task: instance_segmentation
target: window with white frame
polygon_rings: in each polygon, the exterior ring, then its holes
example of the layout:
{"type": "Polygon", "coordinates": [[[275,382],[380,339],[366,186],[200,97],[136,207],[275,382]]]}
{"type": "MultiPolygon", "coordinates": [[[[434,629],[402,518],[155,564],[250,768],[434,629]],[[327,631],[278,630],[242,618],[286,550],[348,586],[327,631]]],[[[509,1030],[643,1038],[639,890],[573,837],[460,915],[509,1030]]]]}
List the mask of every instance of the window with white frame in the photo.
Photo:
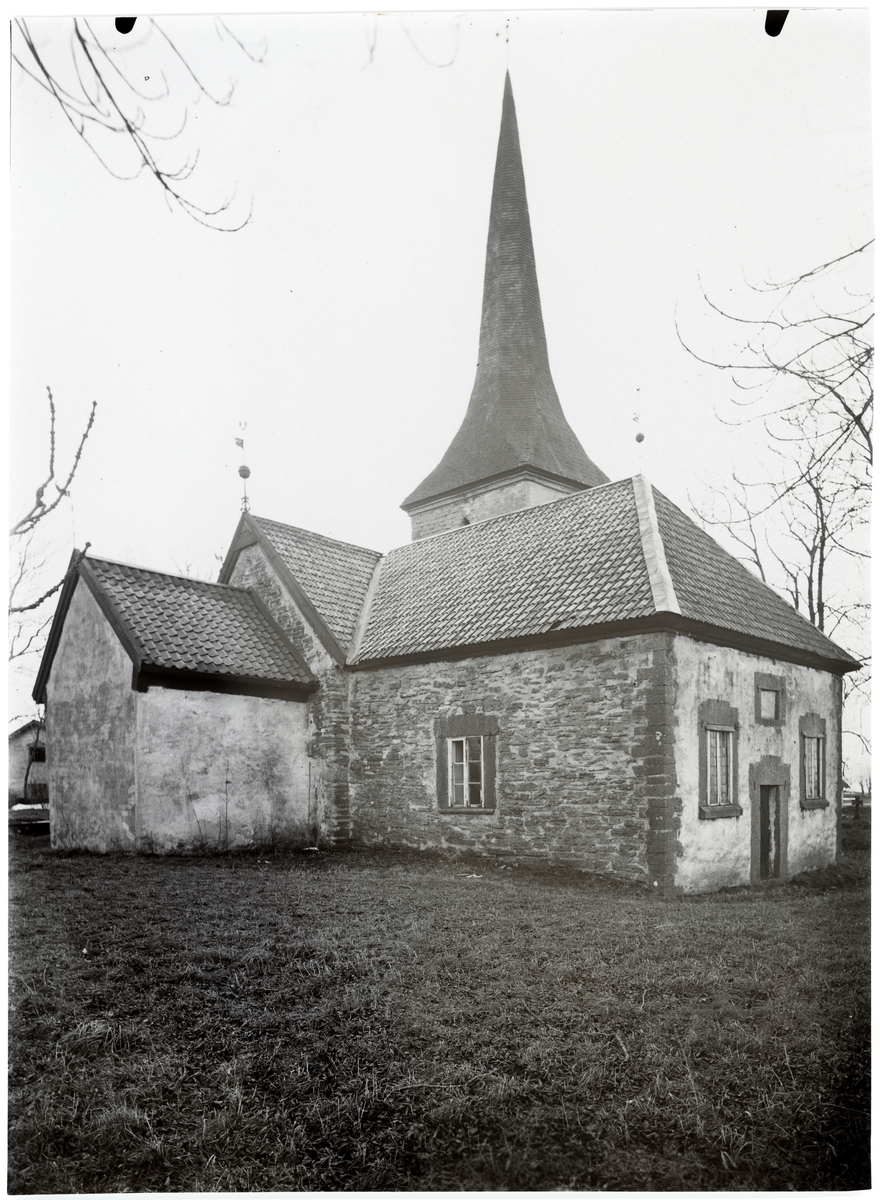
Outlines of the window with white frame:
{"type": "Polygon", "coordinates": [[[496,808],[496,759],[499,724],[497,717],[481,712],[469,713],[459,712],[436,718],[434,724],[436,740],[437,782],[437,798],[439,811],[476,814],[494,812],[496,808]]]}
{"type": "Polygon", "coordinates": [[[465,737],[448,739],[449,749],[449,785],[448,796],[451,807],[484,807],[484,749],[482,736],[465,737]]]}
{"type": "Polygon", "coordinates": [[[727,701],[719,698],[703,701],[699,706],[699,819],[735,818],[742,815],[742,808],[739,803],[738,748],[739,714],[727,701]]]}
{"type": "Polygon", "coordinates": [[[729,727],[720,727],[708,726],[706,730],[707,746],[708,781],[706,801],[710,805],[727,805],[732,802],[733,788],[733,739],[735,731],[729,727]]]}

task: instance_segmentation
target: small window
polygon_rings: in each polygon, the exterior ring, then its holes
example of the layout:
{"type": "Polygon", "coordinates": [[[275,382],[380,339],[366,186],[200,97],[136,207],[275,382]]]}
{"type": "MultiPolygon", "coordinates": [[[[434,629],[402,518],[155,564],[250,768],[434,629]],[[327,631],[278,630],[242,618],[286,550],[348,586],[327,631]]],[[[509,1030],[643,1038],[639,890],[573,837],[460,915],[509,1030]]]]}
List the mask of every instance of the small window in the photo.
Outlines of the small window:
{"type": "Polygon", "coordinates": [[[449,800],[452,807],[483,808],[484,801],[483,736],[449,739],[449,800]]]}
{"type": "Polygon", "coordinates": [[[809,713],[799,719],[800,749],[800,807],[805,810],[827,808],[829,804],[826,785],[826,721],[815,713],[809,713]]]}
{"type": "Polygon", "coordinates": [[[437,800],[439,811],[476,814],[494,812],[496,807],[496,748],[499,725],[497,718],[484,713],[464,714],[460,712],[437,718],[434,723],[437,769],[437,800]]]}
{"type": "Polygon", "coordinates": [[[757,671],[755,675],[755,720],[758,725],[781,727],[784,723],[785,715],[785,682],[783,677],[757,671]]]}
{"type": "Polygon", "coordinates": [[[699,707],[699,819],[714,819],[742,816],[742,809],[738,802],[738,736],[739,724],[738,711],[724,700],[715,699],[702,702],[699,707]]]}
{"type": "Polygon", "coordinates": [[[708,805],[727,805],[731,803],[732,795],[733,730],[708,727],[706,731],[708,742],[708,778],[707,801],[708,805]]]}
{"type": "Polygon", "coordinates": [[[804,758],[805,800],[812,801],[824,799],[824,738],[805,736],[803,740],[804,758]]]}
{"type": "Polygon", "coordinates": [[[33,745],[28,747],[29,753],[29,761],[33,763],[41,763],[46,761],[46,749],[45,745],[33,745]]]}

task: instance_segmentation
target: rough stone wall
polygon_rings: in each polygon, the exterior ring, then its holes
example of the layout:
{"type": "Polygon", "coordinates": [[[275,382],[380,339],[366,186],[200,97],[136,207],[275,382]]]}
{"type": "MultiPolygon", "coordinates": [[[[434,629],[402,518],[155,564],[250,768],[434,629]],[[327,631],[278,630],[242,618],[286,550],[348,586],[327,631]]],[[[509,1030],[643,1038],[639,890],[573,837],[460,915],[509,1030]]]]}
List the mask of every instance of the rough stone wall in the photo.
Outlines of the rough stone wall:
{"type": "Polygon", "coordinates": [[[674,646],[676,689],[675,757],[681,807],[681,819],[675,874],[676,887],[690,893],[750,883],[757,880],[757,800],[760,782],[787,781],[782,831],[781,877],[835,862],[840,791],[840,680],[830,673],[676,636],[674,646]],[[742,815],[711,820],[699,819],[699,705],[708,700],[723,700],[738,711],[738,794],[734,799],[743,809],[742,815]],[[805,811],[801,809],[799,785],[799,718],[812,711],[827,721],[826,778],[827,808],[805,811]],[[756,719],[755,674],[782,679],[784,686],[782,717],[778,723],[762,724],[756,719]]]}
{"type": "Polygon", "coordinates": [[[311,844],[318,824],[309,804],[309,762],[306,752],[308,716],[305,702],[152,687],[137,696],[138,849],[157,852],[244,847],[299,846],[311,844]]]}
{"type": "Polygon", "coordinates": [[[353,832],[358,842],[423,848],[444,847],[515,856],[537,856],[644,882],[649,880],[648,823],[659,801],[665,815],[667,780],[656,786],[663,765],[644,751],[665,743],[671,711],[661,681],[666,651],[663,634],[566,647],[356,672],[351,683],[352,754],[350,767],[353,832]],[[498,718],[495,812],[438,812],[434,720],[458,714],[483,714],[498,718]]]}
{"type": "Polygon", "coordinates": [[[572,488],[533,480],[521,479],[456,497],[411,514],[413,540],[482,520],[557,500],[571,493],[572,488]]]}
{"type": "Polygon", "coordinates": [[[348,783],[348,683],[344,671],[331,657],[283,585],[260,547],[255,545],[240,552],[229,582],[236,586],[253,588],[285,631],[293,644],[319,680],[319,688],[312,694],[308,703],[308,734],[307,754],[311,761],[311,812],[317,813],[319,840],[339,844],[350,838],[350,821],[348,783]]]}
{"type": "Polygon", "coordinates": [[[651,664],[640,671],[640,678],[646,686],[645,721],[642,727],[642,739],[635,742],[636,771],[641,776],[646,793],[648,818],[647,855],[649,882],[659,895],[667,896],[674,893],[676,863],[681,815],[681,805],[675,756],[676,680],[674,673],[674,637],[670,634],[657,634],[651,640],[654,650],[651,664]]]}
{"type": "Polygon", "coordinates": [[[136,844],[135,733],[135,694],[132,689],[132,664],[84,582],[79,581],[72,597],[47,686],[46,723],[47,764],[49,777],[51,841],[53,848],[78,848],[96,851],[133,850],[136,844]]]}

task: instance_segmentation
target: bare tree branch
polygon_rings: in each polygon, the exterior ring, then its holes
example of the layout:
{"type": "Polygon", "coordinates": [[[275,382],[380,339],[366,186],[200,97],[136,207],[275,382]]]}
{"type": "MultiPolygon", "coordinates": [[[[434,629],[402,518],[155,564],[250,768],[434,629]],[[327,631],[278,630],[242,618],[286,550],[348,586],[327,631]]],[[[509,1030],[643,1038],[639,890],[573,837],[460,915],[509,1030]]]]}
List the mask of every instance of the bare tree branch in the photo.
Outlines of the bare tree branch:
{"type": "Polygon", "coordinates": [[[65,575],[39,597],[29,604],[18,606],[10,606],[8,612],[12,615],[33,611],[39,607],[48,599],[62,588],[64,584],[71,576],[78,567],[80,562],[84,559],[91,544],[87,542],[83,550],[78,553],[65,575]]]}
{"type": "MultiPolygon", "coordinates": [[[[828,281],[832,272],[844,278],[866,265],[872,240],[791,279],[752,290],[775,297],[772,311],[753,316],[728,312],[703,293],[709,310],[748,334],[735,353],[718,357],[696,351],[675,324],[680,343],[696,360],[727,373],[741,396],[731,396],[729,411],[719,415],[727,426],[763,425],[765,453],[759,457],[762,466],[733,474],[729,483],[706,485],[706,504],[693,506],[703,524],[724,534],[735,554],[781,592],[819,629],[838,638],[859,658],[858,645],[866,646],[869,608],[860,572],[867,555],[865,540],[871,497],[873,394],[873,302],[858,289],[846,287],[840,306],[815,299],[819,288],[840,298],[841,280],[828,281]]],[[[867,695],[870,658],[865,654],[859,677],[847,676],[844,684],[845,704],[867,695]]]]}
{"type": "MultiPolygon", "coordinates": [[[[243,221],[229,222],[226,218],[235,200],[235,191],[216,207],[203,206],[184,193],[181,185],[190,178],[198,160],[198,152],[171,170],[161,163],[149,147],[149,141],[172,141],[182,133],[187,124],[188,104],[174,133],[163,133],[149,127],[143,104],[154,105],[167,99],[172,91],[164,74],[160,75],[161,89],[149,95],[118,65],[118,51],[105,44],[89,20],[72,17],[70,58],[77,86],[65,87],[60,81],[58,71],[39,50],[25,18],[14,18],[12,60],[57,102],[69,124],[113,178],[130,181],[146,171],[158,182],[170,206],[179,208],[198,223],[221,232],[236,232],[251,220],[252,204],[243,221]],[[105,134],[105,145],[115,141],[134,148],[136,168],[130,171],[113,165],[94,139],[105,134]]],[[[145,21],[148,32],[165,42],[186,81],[195,86],[197,99],[203,97],[218,106],[230,105],[236,83],[230,79],[226,90],[216,94],[206,85],[162,25],[151,18],[145,21]]],[[[241,42],[219,18],[215,24],[218,34],[227,38],[254,63],[261,62],[266,48],[258,54],[241,42]]]]}
{"type": "Polygon", "coordinates": [[[62,501],[70,496],[71,487],[81,464],[84,447],[94,424],[97,403],[92,403],[87,422],[77,446],[69,469],[62,483],[57,481],[56,474],[56,406],[51,388],[47,387],[49,404],[48,469],[45,479],[37,488],[34,503],[29,511],[15,523],[10,532],[16,560],[11,576],[8,604],[8,613],[10,617],[8,656],[10,661],[41,650],[51,616],[35,622],[32,618],[45,603],[60,590],[85,556],[89,543],[74,558],[61,578],[50,584],[37,582],[44,573],[46,561],[34,544],[34,537],[62,501]],[[26,600],[18,598],[23,591],[31,594],[26,600]]]}
{"type": "Polygon", "coordinates": [[[55,509],[62,500],[69,495],[69,490],[79,465],[85,443],[91,431],[96,414],[97,402],[93,401],[88,420],[78,446],[68,475],[63,485],[59,485],[55,479],[55,433],[56,411],[51,388],[47,386],[50,411],[50,437],[48,474],[45,480],[37,489],[34,504],[30,511],[17,521],[10,531],[10,536],[21,536],[30,532],[55,509]],[[48,503],[44,496],[50,484],[54,484],[56,494],[48,503]]]}

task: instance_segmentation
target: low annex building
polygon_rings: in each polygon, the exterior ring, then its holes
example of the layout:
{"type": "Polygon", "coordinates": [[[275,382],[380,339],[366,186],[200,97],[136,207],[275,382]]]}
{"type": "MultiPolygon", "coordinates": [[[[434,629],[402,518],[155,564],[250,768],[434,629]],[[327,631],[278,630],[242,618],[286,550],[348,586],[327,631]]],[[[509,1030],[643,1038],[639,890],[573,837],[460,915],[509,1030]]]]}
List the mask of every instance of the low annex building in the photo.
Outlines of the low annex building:
{"type": "Polygon", "coordinates": [[[316,833],[308,806],[308,697],[317,682],[259,597],[244,589],[181,578],[76,554],[59,603],[35,689],[35,699],[44,704],[54,743],[48,752],[52,846],[68,848],[159,851],[260,844],[279,840],[303,842],[316,833]]]}
{"type": "Polygon", "coordinates": [[[46,704],[53,845],[180,850],[213,844],[255,844],[266,830],[287,841],[463,849],[518,858],[536,856],[643,882],[665,895],[775,879],[835,861],[841,799],[841,676],[859,665],[724,550],[642,476],[611,482],[588,457],[564,417],[549,369],[512,91],[507,78],[491,208],[477,376],[463,424],[435,470],[404,501],[415,540],[385,555],[244,512],[216,585],[191,581],[86,557],[66,584],[34,695],[46,704]]]}

